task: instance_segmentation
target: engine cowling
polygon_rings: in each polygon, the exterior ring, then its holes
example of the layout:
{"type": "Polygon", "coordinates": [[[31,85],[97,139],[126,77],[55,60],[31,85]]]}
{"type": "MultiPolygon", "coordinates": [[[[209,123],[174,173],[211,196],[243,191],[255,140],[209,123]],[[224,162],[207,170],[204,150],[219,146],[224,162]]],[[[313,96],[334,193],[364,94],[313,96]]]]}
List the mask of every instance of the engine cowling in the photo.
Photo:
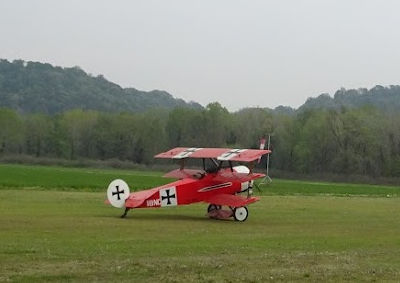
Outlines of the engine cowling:
{"type": "MultiPolygon", "coordinates": [[[[248,174],[250,173],[250,169],[246,166],[242,165],[237,166],[233,167],[234,171],[238,173],[243,173],[248,174]]],[[[241,192],[243,192],[247,191],[253,187],[253,181],[247,182],[245,182],[241,183],[241,192]]]]}

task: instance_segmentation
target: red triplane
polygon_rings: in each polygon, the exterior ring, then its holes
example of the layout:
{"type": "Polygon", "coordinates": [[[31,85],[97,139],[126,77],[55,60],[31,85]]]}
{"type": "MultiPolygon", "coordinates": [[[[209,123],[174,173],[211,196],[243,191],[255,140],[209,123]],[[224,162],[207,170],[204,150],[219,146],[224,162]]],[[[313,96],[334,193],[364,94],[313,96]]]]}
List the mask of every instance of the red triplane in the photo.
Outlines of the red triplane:
{"type": "Polygon", "coordinates": [[[180,161],[180,169],[169,172],[163,177],[177,178],[177,181],[148,190],[131,193],[127,184],[122,180],[118,179],[111,182],[107,190],[108,203],[115,207],[126,209],[121,217],[125,217],[130,209],[137,208],[167,207],[202,202],[209,203],[207,211],[209,217],[219,219],[233,217],[237,221],[245,221],[248,216],[248,210],[246,206],[260,199],[252,196],[252,190],[253,180],[266,175],[252,172],[255,162],[265,154],[269,154],[271,150],[239,149],[215,148],[185,148],[179,147],[157,155],[154,158],[166,158],[180,161]],[[202,170],[185,169],[185,160],[194,158],[202,160],[202,170]],[[243,165],[233,166],[233,162],[249,163],[249,167],[243,165]],[[245,197],[239,196],[238,193],[248,193],[245,197]],[[223,210],[221,206],[227,206],[230,210],[223,210]]]}

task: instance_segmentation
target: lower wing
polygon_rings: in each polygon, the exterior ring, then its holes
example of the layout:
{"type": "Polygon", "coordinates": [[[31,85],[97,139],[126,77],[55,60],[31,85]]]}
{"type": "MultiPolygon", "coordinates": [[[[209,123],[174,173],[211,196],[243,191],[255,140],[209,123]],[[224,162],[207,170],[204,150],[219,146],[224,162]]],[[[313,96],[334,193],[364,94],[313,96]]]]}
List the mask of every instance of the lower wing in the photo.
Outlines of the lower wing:
{"type": "Polygon", "coordinates": [[[205,202],[217,205],[224,205],[232,207],[241,207],[255,202],[259,200],[259,198],[258,197],[254,197],[246,198],[235,195],[225,194],[219,194],[208,198],[203,201],[205,202]]]}

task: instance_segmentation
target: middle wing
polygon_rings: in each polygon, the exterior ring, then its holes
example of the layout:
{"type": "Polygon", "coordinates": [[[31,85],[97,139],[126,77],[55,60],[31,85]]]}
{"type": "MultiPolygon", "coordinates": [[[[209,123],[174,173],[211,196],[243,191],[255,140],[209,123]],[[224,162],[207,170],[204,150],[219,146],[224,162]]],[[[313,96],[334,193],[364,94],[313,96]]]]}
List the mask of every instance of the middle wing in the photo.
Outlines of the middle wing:
{"type": "Polygon", "coordinates": [[[217,194],[205,199],[204,202],[211,203],[209,204],[223,205],[233,207],[241,207],[255,202],[259,200],[259,198],[258,197],[254,197],[246,198],[235,195],[225,194],[217,194]]]}
{"type": "Polygon", "coordinates": [[[225,172],[218,173],[218,175],[212,179],[215,181],[224,182],[228,181],[233,182],[246,182],[260,178],[265,176],[265,174],[259,173],[250,173],[252,174],[233,172],[229,171],[225,171],[225,172]]]}
{"type": "Polygon", "coordinates": [[[163,177],[172,178],[182,179],[186,178],[195,179],[200,179],[207,173],[203,170],[185,169],[176,169],[163,175],[163,177]]]}

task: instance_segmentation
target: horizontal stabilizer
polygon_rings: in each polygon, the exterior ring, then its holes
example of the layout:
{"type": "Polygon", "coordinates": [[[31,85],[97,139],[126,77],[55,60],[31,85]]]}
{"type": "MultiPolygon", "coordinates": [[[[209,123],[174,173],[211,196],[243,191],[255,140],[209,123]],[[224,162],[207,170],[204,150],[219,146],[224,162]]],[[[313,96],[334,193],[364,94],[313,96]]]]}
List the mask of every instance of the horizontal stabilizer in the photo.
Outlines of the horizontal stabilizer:
{"type": "Polygon", "coordinates": [[[156,192],[160,189],[157,188],[155,188],[153,189],[131,193],[127,200],[125,202],[125,207],[128,208],[133,208],[138,207],[143,204],[143,203],[146,199],[150,197],[156,192]]]}

